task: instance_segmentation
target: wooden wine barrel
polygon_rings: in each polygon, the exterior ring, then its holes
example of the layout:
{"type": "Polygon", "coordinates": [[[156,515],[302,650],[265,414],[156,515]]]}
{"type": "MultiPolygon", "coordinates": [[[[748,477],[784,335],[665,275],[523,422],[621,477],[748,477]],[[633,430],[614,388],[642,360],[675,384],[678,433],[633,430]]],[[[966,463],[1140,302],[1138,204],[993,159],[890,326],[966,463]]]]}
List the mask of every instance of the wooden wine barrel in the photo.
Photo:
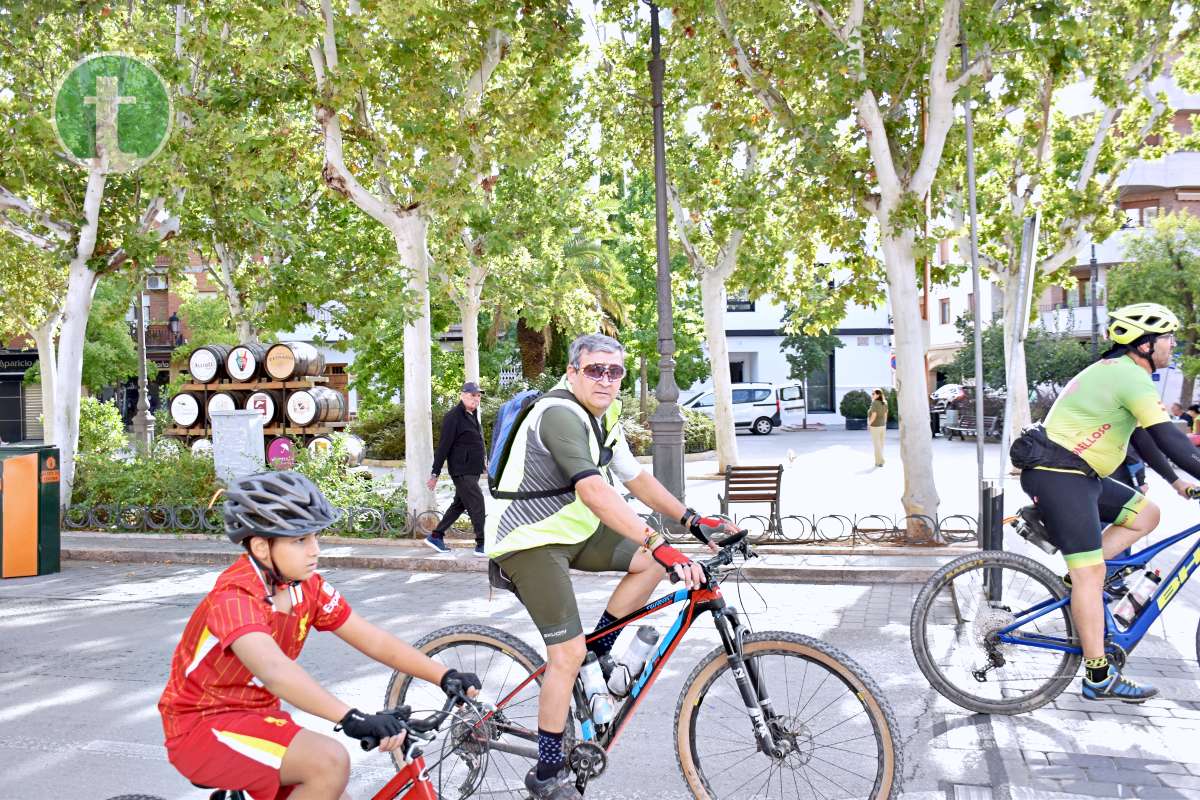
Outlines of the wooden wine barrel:
{"type": "Polygon", "coordinates": [[[258,344],[242,344],[231,349],[225,359],[225,370],[230,379],[237,382],[249,382],[259,375],[265,358],[266,348],[258,344]]]}
{"type": "Polygon", "coordinates": [[[225,345],[214,344],[203,346],[195,350],[189,358],[189,373],[194,381],[201,383],[212,383],[224,376],[225,363],[231,348],[225,345]]]}
{"type": "Polygon", "coordinates": [[[211,420],[213,411],[228,411],[240,409],[245,407],[245,393],[241,392],[223,392],[211,393],[208,398],[208,402],[206,410],[208,418],[211,420]]]}
{"type": "Polygon", "coordinates": [[[171,418],[179,428],[189,428],[198,424],[201,420],[201,399],[194,394],[185,392],[174,395],[171,400],[169,406],[171,418]]]}
{"type": "Polygon", "coordinates": [[[314,437],[308,442],[307,447],[309,453],[315,456],[323,456],[328,455],[332,452],[333,446],[333,441],[329,436],[319,435],[314,437]]]}
{"type": "Polygon", "coordinates": [[[267,445],[266,454],[268,466],[274,469],[288,469],[295,465],[294,442],[288,436],[272,438],[267,445]]]}
{"type": "Polygon", "coordinates": [[[286,403],[286,415],[291,422],[300,427],[324,422],[341,421],[345,415],[345,403],[343,397],[339,392],[323,387],[314,387],[310,389],[297,390],[289,394],[286,403]]]}
{"type": "Polygon", "coordinates": [[[213,449],[212,442],[206,438],[199,438],[194,441],[191,446],[192,455],[211,454],[213,449]]]}
{"type": "Polygon", "coordinates": [[[346,455],[347,462],[351,466],[358,466],[362,464],[365,458],[365,441],[356,435],[340,432],[333,435],[334,440],[340,442],[346,455]]]}
{"type": "Polygon", "coordinates": [[[265,372],[273,379],[282,381],[297,378],[322,375],[325,365],[325,358],[316,347],[306,342],[296,342],[290,341],[276,343],[267,349],[265,361],[265,372]]]}
{"type": "Polygon", "coordinates": [[[263,416],[264,425],[268,425],[281,418],[284,400],[282,392],[270,390],[258,390],[248,395],[245,405],[245,409],[258,411],[263,416]]]}

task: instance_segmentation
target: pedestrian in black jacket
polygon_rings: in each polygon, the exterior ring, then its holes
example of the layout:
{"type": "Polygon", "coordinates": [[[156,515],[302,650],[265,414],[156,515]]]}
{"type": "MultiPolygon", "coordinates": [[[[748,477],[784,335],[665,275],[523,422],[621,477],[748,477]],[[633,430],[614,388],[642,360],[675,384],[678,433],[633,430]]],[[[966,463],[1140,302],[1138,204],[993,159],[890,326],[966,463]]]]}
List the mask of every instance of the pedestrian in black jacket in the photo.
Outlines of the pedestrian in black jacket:
{"type": "Polygon", "coordinates": [[[432,548],[443,553],[451,551],[444,541],[444,534],[466,510],[471,520],[475,538],[475,555],[483,557],[485,509],[483,494],[479,486],[479,479],[485,469],[485,449],[481,425],[477,414],[482,394],[477,383],[468,380],[463,385],[459,403],[443,417],[439,444],[427,484],[433,490],[444,463],[446,464],[456,490],[454,500],[438,524],[425,541],[432,548]]]}

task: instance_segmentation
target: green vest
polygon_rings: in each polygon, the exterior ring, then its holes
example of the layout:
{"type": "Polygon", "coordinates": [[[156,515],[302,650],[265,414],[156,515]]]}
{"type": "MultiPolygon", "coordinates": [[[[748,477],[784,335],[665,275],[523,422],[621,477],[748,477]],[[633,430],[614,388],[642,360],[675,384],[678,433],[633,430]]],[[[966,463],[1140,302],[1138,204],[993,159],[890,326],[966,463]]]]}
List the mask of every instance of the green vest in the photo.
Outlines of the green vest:
{"type": "MultiPolygon", "coordinates": [[[[485,551],[490,558],[550,544],[573,544],[587,540],[599,528],[600,520],[572,491],[547,498],[525,499],[496,499],[488,510],[485,525],[485,551]]],[[[589,450],[598,470],[609,484],[613,483],[607,461],[601,466],[601,442],[597,440],[595,419],[580,403],[572,399],[545,396],[538,399],[515,433],[509,459],[496,487],[502,491],[543,491],[568,485],[570,476],[564,476],[538,437],[533,434],[547,409],[557,406],[568,408],[579,417],[588,433],[589,450]]],[[[604,415],[605,440],[602,446],[611,450],[621,438],[620,418],[621,402],[615,399],[604,415]]],[[[555,388],[570,391],[564,377],[555,388]]]]}

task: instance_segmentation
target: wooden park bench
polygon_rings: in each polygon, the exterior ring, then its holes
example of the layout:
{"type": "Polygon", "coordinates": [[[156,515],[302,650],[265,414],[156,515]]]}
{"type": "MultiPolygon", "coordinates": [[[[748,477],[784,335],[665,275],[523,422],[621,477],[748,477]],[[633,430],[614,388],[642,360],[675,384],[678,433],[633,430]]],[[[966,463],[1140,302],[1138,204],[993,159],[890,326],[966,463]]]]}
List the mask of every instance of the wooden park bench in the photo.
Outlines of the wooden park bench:
{"type": "Polygon", "coordinates": [[[780,503],[781,480],[783,471],[783,465],[771,466],[729,466],[725,474],[724,492],[719,495],[721,513],[728,516],[730,505],[736,503],[747,503],[768,504],[770,508],[768,529],[765,533],[771,536],[778,535],[781,530],[780,503]]]}
{"type": "MultiPolygon", "coordinates": [[[[954,424],[943,428],[948,440],[957,435],[962,439],[973,438],[977,435],[976,430],[976,415],[961,414],[954,424]]],[[[1000,416],[985,415],[983,418],[985,439],[992,439],[999,440],[1002,435],[1002,420],[1000,416]]]]}

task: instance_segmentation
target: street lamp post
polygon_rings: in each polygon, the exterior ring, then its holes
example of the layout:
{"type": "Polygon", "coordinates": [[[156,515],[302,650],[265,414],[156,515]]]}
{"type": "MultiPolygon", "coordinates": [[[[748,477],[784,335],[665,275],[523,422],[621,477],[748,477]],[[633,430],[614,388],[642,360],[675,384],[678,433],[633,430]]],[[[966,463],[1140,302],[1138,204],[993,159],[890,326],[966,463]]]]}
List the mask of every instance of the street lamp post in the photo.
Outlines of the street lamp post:
{"type": "Polygon", "coordinates": [[[659,14],[659,6],[650,2],[652,58],[648,64],[652,86],[656,222],[659,378],[656,390],[658,405],[649,422],[652,436],[653,474],[676,498],[684,498],[683,415],[677,403],[680,391],[674,376],[675,361],[673,357],[675,350],[667,219],[666,180],[663,87],[665,64],[661,56],[659,14]]]}
{"type": "Polygon", "coordinates": [[[180,346],[183,342],[180,334],[181,326],[181,322],[176,312],[172,312],[168,320],[168,327],[172,338],[173,346],[180,346]]]}
{"type": "Polygon", "coordinates": [[[138,364],[138,401],[132,424],[135,447],[143,454],[148,454],[151,449],[155,425],[153,415],[149,412],[148,393],[148,384],[146,364],[146,332],[144,320],[144,292],[140,285],[135,300],[135,320],[137,340],[138,364]]]}
{"type": "Polygon", "coordinates": [[[1097,359],[1098,353],[1099,330],[1098,325],[1097,292],[1098,268],[1095,244],[1091,243],[1090,271],[1091,332],[1091,351],[1093,360],[1097,359]]]}

